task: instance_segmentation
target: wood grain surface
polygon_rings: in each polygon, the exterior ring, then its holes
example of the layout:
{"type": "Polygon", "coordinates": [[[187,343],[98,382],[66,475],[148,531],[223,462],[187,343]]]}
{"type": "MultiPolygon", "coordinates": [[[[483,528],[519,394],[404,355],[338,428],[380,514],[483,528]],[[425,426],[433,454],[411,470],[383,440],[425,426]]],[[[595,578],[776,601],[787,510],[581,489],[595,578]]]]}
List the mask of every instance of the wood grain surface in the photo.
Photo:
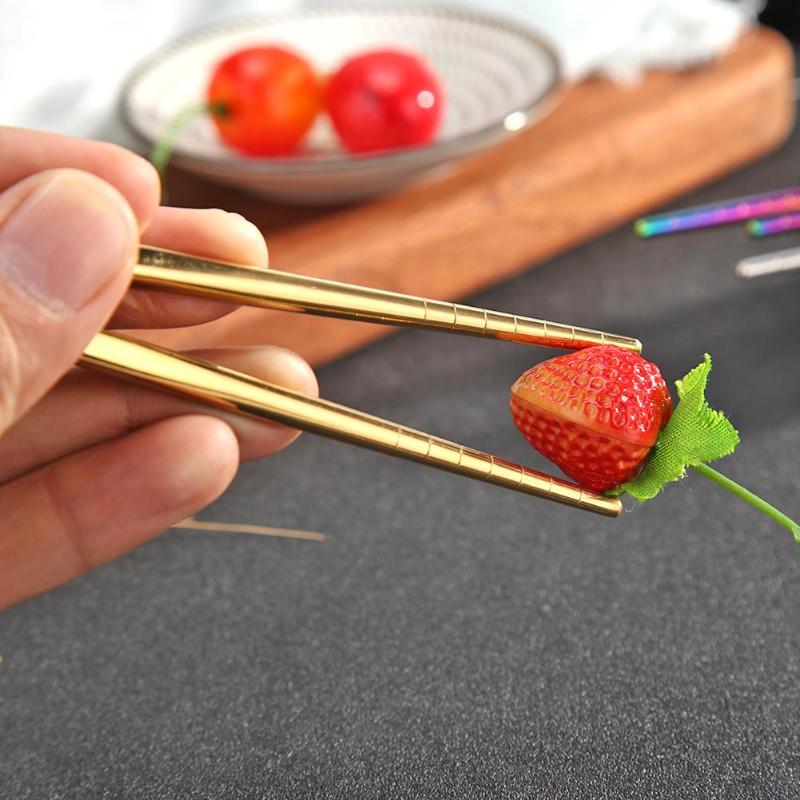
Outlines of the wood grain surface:
{"type": "MultiPolygon", "coordinates": [[[[279,269],[454,301],[525,269],[770,151],[787,137],[794,119],[792,48],[777,34],[764,28],[745,35],[724,58],[703,67],[676,73],[652,73],[636,86],[622,87],[597,77],[563,89],[552,112],[538,124],[506,142],[393,195],[348,208],[328,209],[279,206],[175,172],[170,177],[170,200],[177,205],[220,207],[241,213],[260,227],[268,241],[272,265],[279,269]]],[[[382,326],[253,309],[241,309],[224,319],[198,327],[149,334],[151,339],[175,348],[271,342],[295,349],[316,365],[324,363],[393,330],[382,326]]]]}

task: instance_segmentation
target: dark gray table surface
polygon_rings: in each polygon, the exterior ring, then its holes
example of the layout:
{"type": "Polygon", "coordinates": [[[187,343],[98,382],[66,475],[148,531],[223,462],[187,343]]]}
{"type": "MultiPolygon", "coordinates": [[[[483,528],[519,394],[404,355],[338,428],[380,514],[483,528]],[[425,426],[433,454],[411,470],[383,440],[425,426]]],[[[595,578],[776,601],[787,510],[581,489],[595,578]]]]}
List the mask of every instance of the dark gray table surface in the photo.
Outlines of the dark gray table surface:
{"type": "MultiPolygon", "coordinates": [[[[0,615],[0,798],[689,798],[800,798],[800,549],[786,532],[697,475],[671,487],[655,501],[611,521],[307,435],[284,455],[244,467],[233,488],[202,517],[317,530],[329,535],[323,543],[173,531],[118,562],[0,615]]],[[[796,516],[800,511],[800,273],[746,284],[733,276],[739,257],[798,244],[798,236],[751,242],[738,227],[639,242],[627,226],[476,298],[476,304],[637,335],[671,382],[710,352],[716,359],[709,398],[727,411],[743,435],[741,447],[719,467],[796,516]]],[[[543,463],[516,432],[505,407],[508,387],[522,371],[551,352],[432,333],[405,332],[321,371],[324,396],[537,466],[543,463]]],[[[777,153],[685,200],[700,202],[797,183],[800,134],[777,153]]]]}

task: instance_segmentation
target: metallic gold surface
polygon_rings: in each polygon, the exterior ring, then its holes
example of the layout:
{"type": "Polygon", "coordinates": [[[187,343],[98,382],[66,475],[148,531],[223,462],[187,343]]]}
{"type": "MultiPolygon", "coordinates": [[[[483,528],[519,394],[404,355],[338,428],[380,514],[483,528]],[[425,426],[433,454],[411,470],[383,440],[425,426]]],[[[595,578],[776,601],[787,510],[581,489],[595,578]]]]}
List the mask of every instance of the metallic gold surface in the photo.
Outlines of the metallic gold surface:
{"type": "Polygon", "coordinates": [[[408,326],[481,336],[519,343],[576,349],[602,344],[611,344],[638,352],[642,350],[639,340],[599,331],[457,304],[315,278],[296,274],[207,260],[157,248],[141,247],[133,282],[138,286],[203,297],[210,297],[241,304],[398,326],[408,326]]]}
{"type": "Polygon", "coordinates": [[[446,440],[321,399],[312,398],[217,365],[197,360],[117,334],[99,333],[88,345],[81,360],[83,365],[141,381],[196,399],[200,402],[251,417],[264,418],[364,447],[575,507],[613,517],[620,515],[621,503],[617,498],[609,498],[547,475],[446,440]]]}

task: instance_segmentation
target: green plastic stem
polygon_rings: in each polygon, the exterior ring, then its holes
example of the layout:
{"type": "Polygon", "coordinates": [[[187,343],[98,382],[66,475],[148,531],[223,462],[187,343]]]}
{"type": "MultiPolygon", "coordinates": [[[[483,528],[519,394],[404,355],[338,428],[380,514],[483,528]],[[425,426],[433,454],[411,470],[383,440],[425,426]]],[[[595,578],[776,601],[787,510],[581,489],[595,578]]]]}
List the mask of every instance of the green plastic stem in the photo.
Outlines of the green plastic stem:
{"type": "Polygon", "coordinates": [[[734,481],[704,463],[691,466],[693,469],[716,483],[744,501],[757,509],[776,522],[789,530],[793,535],[796,542],[800,545],[800,525],[761,498],[734,481]]]}
{"type": "Polygon", "coordinates": [[[150,160],[157,170],[164,186],[164,175],[167,165],[172,154],[177,136],[191,121],[206,113],[222,116],[227,115],[227,109],[219,103],[200,103],[183,109],[168,123],[159,139],[155,143],[150,154],[150,160]]]}

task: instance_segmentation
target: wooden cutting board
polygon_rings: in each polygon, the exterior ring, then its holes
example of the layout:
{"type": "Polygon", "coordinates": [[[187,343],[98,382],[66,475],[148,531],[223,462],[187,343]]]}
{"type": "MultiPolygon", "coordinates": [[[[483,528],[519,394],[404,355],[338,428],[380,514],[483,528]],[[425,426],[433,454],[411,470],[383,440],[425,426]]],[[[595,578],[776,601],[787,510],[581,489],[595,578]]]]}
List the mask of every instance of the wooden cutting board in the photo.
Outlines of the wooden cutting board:
{"type": "MultiPolygon", "coordinates": [[[[622,87],[602,79],[592,79],[564,88],[552,113],[541,122],[504,143],[391,196],[341,210],[279,206],[175,172],[170,177],[170,200],[178,205],[220,207],[240,213],[257,224],[266,236],[274,268],[442,299],[460,299],[531,266],[766,153],[785,140],[794,121],[792,48],[777,34],[764,28],[746,34],[725,57],[704,67],[678,73],[656,72],[633,87],[622,87]]],[[[153,333],[152,339],[171,347],[183,348],[229,344],[273,343],[295,349],[316,365],[326,362],[393,330],[381,326],[254,309],[241,309],[224,319],[195,328],[153,333]]]]}

